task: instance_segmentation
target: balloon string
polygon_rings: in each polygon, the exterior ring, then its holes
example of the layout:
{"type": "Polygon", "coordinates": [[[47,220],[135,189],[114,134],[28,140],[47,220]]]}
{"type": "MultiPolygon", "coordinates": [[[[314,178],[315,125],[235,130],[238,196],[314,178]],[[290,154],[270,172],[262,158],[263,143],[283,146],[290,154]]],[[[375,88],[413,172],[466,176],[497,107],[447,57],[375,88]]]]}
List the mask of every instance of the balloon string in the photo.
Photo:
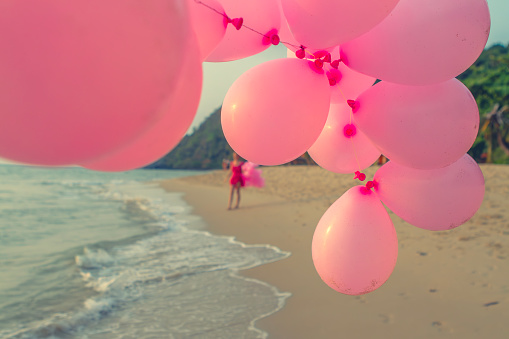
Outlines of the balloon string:
{"type": "Polygon", "coordinates": [[[355,158],[359,171],[360,172],[361,170],[359,161],[357,155],[354,144],[353,137],[350,138],[350,139],[352,143],[352,147],[355,158]]]}
{"type": "MultiPolygon", "coordinates": [[[[227,19],[228,21],[230,20],[229,16],[225,13],[221,12],[209,5],[205,3],[200,0],[194,0],[195,3],[204,6],[227,19]]],[[[243,24],[242,27],[244,27],[253,32],[259,34],[259,35],[268,39],[271,39],[271,36],[269,36],[260,32],[249,26],[243,24]]],[[[289,42],[283,41],[279,41],[279,43],[281,43],[286,46],[290,46],[299,49],[301,48],[305,50],[305,47],[301,45],[296,45],[289,42]]],[[[309,53],[311,55],[314,57],[313,54],[309,53]]]]}
{"type": "MultiPolygon", "coordinates": [[[[345,95],[341,89],[339,85],[336,85],[339,91],[345,102],[347,102],[347,99],[345,95]]],[[[352,123],[352,113],[350,110],[350,123],[352,123]]]]}
{"type": "Polygon", "coordinates": [[[223,13],[219,11],[207,4],[206,4],[199,0],[194,0],[196,4],[202,5],[217,13],[222,16],[227,18],[228,20],[228,16],[223,12],[223,13]]]}

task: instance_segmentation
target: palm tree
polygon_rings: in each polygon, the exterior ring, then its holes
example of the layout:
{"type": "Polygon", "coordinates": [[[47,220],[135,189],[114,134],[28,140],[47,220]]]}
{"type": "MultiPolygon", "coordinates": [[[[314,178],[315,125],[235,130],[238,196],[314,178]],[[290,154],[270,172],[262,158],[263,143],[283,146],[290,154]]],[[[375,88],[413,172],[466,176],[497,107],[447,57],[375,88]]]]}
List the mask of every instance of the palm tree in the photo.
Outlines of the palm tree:
{"type": "Polygon", "coordinates": [[[509,144],[506,140],[509,130],[509,119],[504,115],[509,112],[509,105],[500,106],[500,104],[496,103],[491,111],[484,116],[482,125],[480,129],[479,134],[483,137],[486,149],[486,162],[490,163],[493,162],[493,151],[499,146],[507,156],[509,156],[509,144]]]}

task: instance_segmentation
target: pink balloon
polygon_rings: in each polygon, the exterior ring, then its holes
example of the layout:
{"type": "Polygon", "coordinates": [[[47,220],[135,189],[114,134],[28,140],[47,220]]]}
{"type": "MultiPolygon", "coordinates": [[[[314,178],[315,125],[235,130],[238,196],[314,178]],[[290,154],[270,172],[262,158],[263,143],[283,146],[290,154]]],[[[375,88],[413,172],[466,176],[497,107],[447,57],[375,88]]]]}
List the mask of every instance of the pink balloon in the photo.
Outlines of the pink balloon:
{"type": "Polygon", "coordinates": [[[329,83],[322,70],[317,70],[312,62],[295,59],[276,59],[257,65],[240,76],[231,86],[224,100],[221,115],[221,121],[224,134],[231,147],[243,158],[261,165],[276,165],[288,162],[305,153],[318,137],[326,121],[329,107],[330,97],[329,83]]]}
{"type": "Polygon", "coordinates": [[[465,154],[462,158],[447,167],[431,170],[421,170],[405,167],[391,161],[387,163],[376,172],[374,180],[377,182],[376,191],[383,203],[396,214],[409,223],[415,226],[432,231],[448,230],[459,226],[471,218],[479,208],[483,200],[485,188],[483,175],[479,167],[471,157],[465,154]]]}
{"type": "Polygon", "coordinates": [[[201,59],[205,60],[216,47],[223,38],[225,34],[228,22],[227,22],[226,17],[219,15],[220,12],[224,14],[224,10],[221,4],[216,0],[201,0],[198,2],[194,0],[187,0],[188,4],[191,23],[197,38],[200,49],[201,59]]]}
{"type": "Polygon", "coordinates": [[[361,37],[341,45],[341,56],[347,66],[359,72],[384,80],[402,84],[417,85],[426,85],[441,82],[452,78],[462,73],[479,57],[487,41],[490,29],[490,16],[486,0],[430,0],[426,1],[402,0],[385,20],[361,37]]]}
{"type": "Polygon", "coordinates": [[[243,26],[238,30],[232,25],[228,25],[226,33],[222,40],[205,61],[212,62],[232,61],[254,55],[263,51],[272,45],[270,39],[264,38],[263,34],[269,36],[278,32],[280,25],[280,15],[278,5],[275,0],[258,0],[254,1],[224,0],[218,0],[223,6],[228,17],[232,19],[237,19],[242,18],[243,26]]]}
{"type": "Polygon", "coordinates": [[[86,168],[101,171],[125,171],[143,167],[156,161],[168,153],[178,144],[189,128],[196,113],[200,99],[202,82],[202,71],[200,54],[197,45],[194,51],[185,60],[173,99],[165,103],[165,114],[158,123],[154,125],[139,137],[115,152],[103,157],[81,165],[86,168]]]}
{"type": "Polygon", "coordinates": [[[383,20],[395,7],[399,0],[359,0],[355,1],[347,0],[281,0],[283,11],[294,37],[302,44],[307,47],[322,49],[335,46],[355,38],[365,33],[383,20]]]}
{"type": "Polygon", "coordinates": [[[469,90],[459,80],[452,79],[443,83],[426,86],[409,86],[394,84],[382,81],[364,92],[357,99],[358,110],[354,110],[354,119],[358,126],[382,152],[388,158],[402,165],[422,169],[430,169],[444,167],[458,160],[472,145],[477,135],[479,123],[479,114],[476,102],[469,90]]]}
{"type": "Polygon", "coordinates": [[[380,152],[372,143],[355,125],[352,120],[350,107],[345,104],[331,104],[327,121],[320,135],[314,144],[309,148],[308,153],[318,165],[327,170],[338,173],[352,173],[363,170],[375,162],[380,157],[380,152]]]}
{"type": "Polygon", "coordinates": [[[46,165],[76,164],[112,152],[139,135],[161,118],[165,102],[172,99],[182,65],[193,42],[188,25],[185,2],[161,0],[146,1],[130,0],[45,0],[5,0],[0,13],[0,44],[3,48],[0,57],[0,156],[19,162],[46,165]]]}
{"type": "Polygon", "coordinates": [[[398,247],[397,236],[392,222],[383,205],[374,193],[366,190],[365,186],[355,186],[349,190],[335,202],[329,208],[321,218],[315,231],[312,242],[312,256],[315,267],[322,280],[330,287],[339,292],[350,295],[359,295],[371,292],[385,283],[391,274],[397,261],[398,247]]]}

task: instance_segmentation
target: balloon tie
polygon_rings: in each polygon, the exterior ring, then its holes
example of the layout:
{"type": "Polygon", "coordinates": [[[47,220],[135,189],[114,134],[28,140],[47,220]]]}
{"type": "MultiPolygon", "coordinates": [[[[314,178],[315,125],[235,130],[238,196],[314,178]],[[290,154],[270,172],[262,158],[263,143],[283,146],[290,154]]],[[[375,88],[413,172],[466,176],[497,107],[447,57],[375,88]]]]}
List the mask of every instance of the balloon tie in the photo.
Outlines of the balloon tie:
{"type": "Polygon", "coordinates": [[[273,34],[270,38],[270,40],[273,46],[274,45],[278,45],[280,42],[280,36],[279,38],[278,34],[273,34]]]}
{"type": "Polygon", "coordinates": [[[373,180],[374,181],[368,181],[365,186],[368,189],[377,188],[377,182],[373,180]]]}
{"type": "Polygon", "coordinates": [[[295,54],[298,59],[303,59],[305,56],[305,48],[302,44],[298,50],[296,50],[295,54]]]}
{"type": "Polygon", "coordinates": [[[327,75],[329,82],[330,86],[335,86],[340,80],[342,76],[342,75],[339,71],[335,69],[330,69],[332,70],[327,71],[326,75],[327,75]]]}
{"type": "Polygon", "coordinates": [[[331,55],[332,54],[328,53],[324,56],[323,60],[324,61],[322,62],[331,63],[331,55]]]}
{"type": "Polygon", "coordinates": [[[356,128],[354,124],[346,124],[344,128],[344,133],[345,137],[350,138],[351,138],[356,135],[357,131],[356,132],[356,128]]]}
{"type": "Polygon", "coordinates": [[[323,67],[323,63],[322,59],[315,59],[314,63],[317,68],[322,69],[323,67]]]}
{"type": "Polygon", "coordinates": [[[235,30],[240,30],[242,28],[243,24],[243,19],[242,17],[236,18],[230,19],[232,18],[227,17],[228,24],[229,23],[230,23],[237,29],[235,30]]]}
{"type": "Polygon", "coordinates": [[[354,113],[358,111],[359,105],[360,104],[356,101],[354,100],[347,100],[347,104],[352,108],[352,112],[354,113]]]}
{"type": "Polygon", "coordinates": [[[268,45],[268,44],[277,45],[280,43],[280,38],[276,29],[272,29],[272,30],[263,35],[263,44],[268,45]]]}
{"type": "Polygon", "coordinates": [[[330,66],[335,69],[338,69],[339,64],[341,61],[341,59],[338,59],[330,62],[330,66]]]}
{"type": "Polygon", "coordinates": [[[354,179],[353,177],[354,180],[357,179],[361,181],[361,182],[365,180],[366,179],[366,175],[363,173],[359,171],[356,171],[355,174],[354,179]]]}
{"type": "Polygon", "coordinates": [[[372,193],[372,189],[374,188],[376,190],[378,186],[378,184],[377,182],[373,180],[374,181],[368,181],[364,186],[360,188],[360,192],[364,195],[368,195],[372,193]]]}

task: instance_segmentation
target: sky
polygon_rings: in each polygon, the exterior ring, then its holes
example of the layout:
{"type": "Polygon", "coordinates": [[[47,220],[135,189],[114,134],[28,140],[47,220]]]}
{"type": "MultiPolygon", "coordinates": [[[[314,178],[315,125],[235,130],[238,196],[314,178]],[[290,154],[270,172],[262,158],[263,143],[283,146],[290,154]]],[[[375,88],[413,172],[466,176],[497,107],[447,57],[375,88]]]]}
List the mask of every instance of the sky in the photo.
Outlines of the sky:
{"type": "MultiPolygon", "coordinates": [[[[231,84],[244,72],[258,64],[273,59],[286,57],[286,48],[280,45],[271,47],[267,50],[254,56],[244,59],[235,61],[219,63],[204,63],[203,66],[204,75],[202,95],[196,116],[188,132],[188,134],[220,106],[231,84]]],[[[507,19],[509,15],[509,0],[487,0],[490,12],[492,23],[490,34],[486,47],[499,43],[505,45],[509,44],[509,20],[507,19]]]]}

